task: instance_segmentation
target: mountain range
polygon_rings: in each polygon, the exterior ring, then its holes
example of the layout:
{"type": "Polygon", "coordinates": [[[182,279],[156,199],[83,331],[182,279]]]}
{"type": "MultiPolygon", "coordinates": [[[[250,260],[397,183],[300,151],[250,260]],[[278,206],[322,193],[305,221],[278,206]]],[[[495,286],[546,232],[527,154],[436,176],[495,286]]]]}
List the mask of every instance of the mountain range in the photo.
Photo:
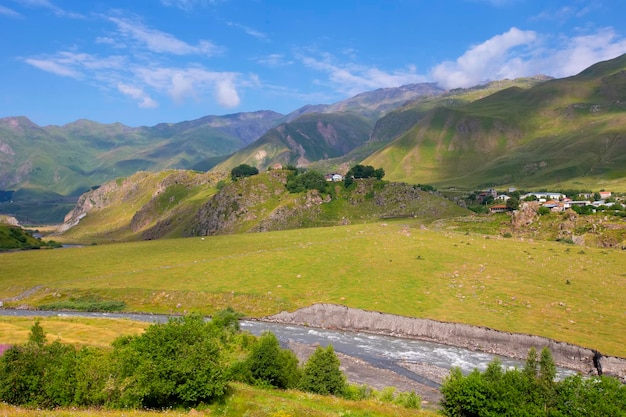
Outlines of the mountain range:
{"type": "Polygon", "coordinates": [[[355,162],[383,168],[389,180],[468,189],[511,186],[531,188],[552,187],[626,189],[626,54],[615,59],[596,64],[576,76],[560,79],[541,77],[498,81],[468,89],[445,91],[432,84],[416,84],[367,92],[335,104],[306,106],[286,115],[268,111],[213,116],[177,123],[163,123],[150,127],[132,127],[81,120],[62,126],[38,126],[23,116],[0,119],[0,213],[13,214],[24,222],[58,222],[72,207],[79,195],[112,179],[128,177],[139,171],[158,171],[169,169],[228,171],[239,164],[248,163],[262,170],[279,165],[307,166],[326,172],[345,172],[355,162]]]}

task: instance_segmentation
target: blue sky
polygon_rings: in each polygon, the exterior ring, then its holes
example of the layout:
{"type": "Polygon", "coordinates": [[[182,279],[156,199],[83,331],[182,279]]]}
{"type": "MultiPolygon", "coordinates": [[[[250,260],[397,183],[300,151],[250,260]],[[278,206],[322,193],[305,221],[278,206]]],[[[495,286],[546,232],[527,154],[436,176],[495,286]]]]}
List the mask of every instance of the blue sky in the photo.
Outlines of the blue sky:
{"type": "Polygon", "coordinates": [[[24,115],[40,125],[60,125],[83,118],[105,123],[119,122],[133,126],[190,120],[205,116],[265,109],[288,113],[306,104],[333,103],[364,91],[421,82],[436,82],[445,88],[468,87],[490,80],[544,74],[559,77],[574,75],[593,63],[626,53],[626,3],[622,0],[572,0],[568,1],[504,0],[151,0],[0,0],[0,117],[24,115]]]}

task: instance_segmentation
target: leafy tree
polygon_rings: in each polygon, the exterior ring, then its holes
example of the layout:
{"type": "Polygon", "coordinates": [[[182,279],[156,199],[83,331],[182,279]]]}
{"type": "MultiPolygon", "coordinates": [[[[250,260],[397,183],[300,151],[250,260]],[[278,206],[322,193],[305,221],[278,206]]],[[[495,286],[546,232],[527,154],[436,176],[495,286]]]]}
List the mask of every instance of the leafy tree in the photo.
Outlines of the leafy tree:
{"type": "Polygon", "coordinates": [[[335,395],[342,395],[346,388],[346,379],[340,369],[340,363],[331,344],[326,348],[318,347],[305,365],[300,385],[302,390],[319,394],[326,395],[330,394],[335,395]]]}
{"type": "Polygon", "coordinates": [[[372,178],[382,179],[384,177],[385,173],[382,168],[376,169],[373,167],[368,165],[366,166],[358,164],[354,166],[347,172],[346,177],[350,177],[355,179],[372,178]]]}
{"type": "Polygon", "coordinates": [[[238,178],[247,177],[255,175],[259,173],[258,169],[247,164],[241,164],[231,170],[231,177],[233,181],[237,180],[238,178]]]}
{"type": "Polygon", "coordinates": [[[257,344],[253,347],[250,355],[247,361],[253,383],[261,386],[266,385],[282,389],[294,388],[298,385],[300,378],[300,371],[298,368],[298,359],[292,352],[281,348],[275,334],[268,332],[264,332],[260,337],[257,344]]]}
{"type": "Polygon", "coordinates": [[[289,176],[285,187],[292,193],[297,193],[315,189],[321,192],[325,192],[327,187],[327,182],[323,174],[317,171],[312,170],[302,173],[297,172],[289,176]]]}
{"type": "Polygon", "coordinates": [[[239,321],[243,316],[243,314],[236,311],[230,306],[225,309],[213,315],[211,323],[219,328],[232,330],[233,331],[240,331],[240,326],[239,321]]]}
{"type": "Polygon", "coordinates": [[[226,365],[222,359],[214,325],[206,322],[198,315],[191,315],[181,318],[174,318],[163,324],[152,324],[141,336],[123,337],[114,342],[113,360],[119,399],[118,405],[124,407],[137,407],[164,408],[178,405],[187,406],[194,406],[201,402],[209,402],[225,394],[227,382],[226,365]]]}
{"type": "Polygon", "coordinates": [[[28,343],[40,348],[43,347],[46,342],[46,336],[42,326],[40,324],[40,320],[36,319],[34,323],[31,327],[28,339],[28,343]]]}
{"type": "Polygon", "coordinates": [[[74,389],[76,381],[75,372],[76,363],[75,348],[70,345],[64,345],[57,341],[50,344],[45,344],[45,333],[37,320],[31,328],[28,344],[20,346],[15,346],[5,352],[0,359],[0,400],[16,405],[34,406],[48,408],[71,405],[74,401],[74,389]]]}
{"type": "Polygon", "coordinates": [[[507,209],[511,210],[515,210],[519,209],[519,201],[518,199],[514,197],[510,197],[506,202],[506,205],[507,209]]]}

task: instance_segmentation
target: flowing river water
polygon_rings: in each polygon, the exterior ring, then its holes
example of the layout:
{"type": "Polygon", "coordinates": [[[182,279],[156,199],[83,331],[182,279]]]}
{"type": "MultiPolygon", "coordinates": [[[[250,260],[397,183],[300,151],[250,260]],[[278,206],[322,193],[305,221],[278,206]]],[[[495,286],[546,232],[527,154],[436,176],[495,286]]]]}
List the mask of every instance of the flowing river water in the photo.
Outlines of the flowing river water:
{"type": "MultiPolygon", "coordinates": [[[[283,346],[293,343],[326,346],[332,344],[335,351],[350,356],[358,358],[376,367],[388,370],[422,384],[435,388],[439,388],[439,383],[411,371],[397,363],[420,363],[448,370],[458,366],[465,375],[476,368],[483,371],[496,356],[488,353],[478,352],[463,348],[425,341],[364,333],[321,329],[302,326],[273,323],[258,321],[242,320],[240,324],[242,329],[258,335],[266,331],[274,333],[283,346]]],[[[80,317],[125,319],[148,322],[166,322],[170,316],[162,315],[123,313],[103,313],[20,310],[0,309],[0,315],[7,316],[80,317]]],[[[498,356],[503,366],[523,368],[524,363],[518,360],[498,356]]],[[[562,378],[576,372],[563,368],[557,368],[557,377],[562,378]]]]}

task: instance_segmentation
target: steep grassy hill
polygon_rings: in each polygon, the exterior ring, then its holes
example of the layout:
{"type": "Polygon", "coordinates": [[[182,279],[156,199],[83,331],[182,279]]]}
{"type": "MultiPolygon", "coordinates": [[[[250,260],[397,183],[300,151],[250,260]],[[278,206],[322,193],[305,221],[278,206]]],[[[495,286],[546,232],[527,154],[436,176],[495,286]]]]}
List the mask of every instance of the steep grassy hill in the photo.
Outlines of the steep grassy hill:
{"type": "Polygon", "coordinates": [[[182,236],[183,229],[191,227],[189,223],[201,205],[216,192],[217,183],[224,178],[220,175],[193,171],[173,170],[167,170],[154,173],[140,172],[129,177],[113,180],[96,189],[82,195],[71,212],[66,215],[65,222],[58,231],[63,234],[62,239],[76,242],[93,243],[149,239],[182,236]]]}
{"type": "Polygon", "coordinates": [[[342,183],[334,184],[327,193],[312,192],[291,194],[285,187],[290,170],[274,170],[227,184],[219,174],[182,171],[144,172],[110,182],[82,196],[73,211],[66,216],[66,221],[60,231],[63,235],[55,239],[74,242],[90,243],[253,232],[336,225],[374,221],[387,217],[416,217],[424,221],[468,214],[466,210],[445,199],[422,191],[410,185],[363,180],[346,189],[342,183]]]}
{"type": "Polygon", "coordinates": [[[546,81],[550,77],[540,76],[526,78],[521,78],[513,80],[502,80],[466,89],[456,89],[437,94],[425,95],[409,101],[397,108],[390,111],[376,121],[369,139],[363,144],[345,155],[335,158],[321,160],[312,163],[309,167],[326,172],[346,172],[350,167],[362,161],[392,141],[408,131],[432,110],[439,107],[457,107],[481,99],[501,90],[512,87],[528,88],[546,81]]]}
{"type": "Polygon", "coordinates": [[[306,166],[313,161],[341,156],[362,144],[368,139],[373,126],[372,121],[354,113],[312,113],[306,114],[291,122],[284,123],[270,130],[255,142],[239,151],[223,162],[214,167],[213,171],[229,172],[233,168],[243,163],[253,166],[263,170],[276,164],[306,166]]]}
{"type": "Polygon", "coordinates": [[[383,167],[390,179],[410,182],[474,188],[507,185],[542,188],[558,187],[626,190],[626,54],[613,60],[599,63],[573,77],[548,81],[528,89],[512,87],[465,105],[437,108],[428,113],[406,133],[365,160],[365,164],[383,167]]]}

